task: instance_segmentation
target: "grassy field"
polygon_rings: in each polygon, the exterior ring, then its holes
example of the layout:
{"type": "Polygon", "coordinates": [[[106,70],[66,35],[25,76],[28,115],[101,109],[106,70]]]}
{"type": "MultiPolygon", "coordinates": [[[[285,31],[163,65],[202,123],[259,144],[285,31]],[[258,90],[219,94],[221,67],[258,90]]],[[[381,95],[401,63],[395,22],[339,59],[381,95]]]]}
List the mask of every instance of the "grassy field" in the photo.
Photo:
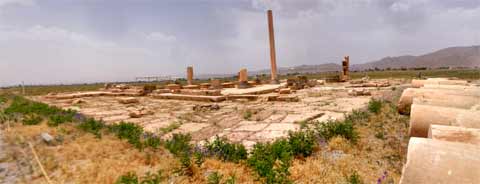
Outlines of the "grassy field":
{"type": "MultiPolygon", "coordinates": [[[[356,72],[351,72],[351,79],[358,79],[367,76],[373,79],[401,78],[410,79],[418,78],[421,73],[421,77],[455,77],[461,79],[472,80],[476,80],[480,79],[480,69],[461,69],[454,70],[439,69],[435,70],[400,70],[378,71],[356,72]]],[[[86,91],[98,90],[104,86],[104,83],[97,83],[93,84],[86,84],[64,85],[27,86],[25,88],[25,95],[29,96],[34,95],[45,95],[52,92],[57,93],[65,92],[86,91]]],[[[309,79],[323,79],[337,75],[338,73],[331,73],[305,74],[309,79]]],[[[22,88],[18,86],[16,87],[4,88],[0,90],[0,93],[7,93],[22,94],[22,88]]],[[[170,82],[146,82],[142,83],[136,82],[130,82],[127,84],[141,86],[148,84],[153,84],[158,86],[162,86],[170,82]]],[[[282,75],[278,78],[283,79],[294,77],[296,75],[282,75]]],[[[235,78],[223,78],[222,81],[235,81],[235,78]]],[[[265,80],[269,80],[269,76],[263,75],[265,76],[259,76],[260,79],[265,80]]],[[[201,83],[208,82],[208,80],[197,80],[194,82],[198,84],[201,83]]],[[[179,84],[186,84],[186,80],[179,80],[179,84]]],[[[253,80],[254,76],[249,78],[253,80]]]]}

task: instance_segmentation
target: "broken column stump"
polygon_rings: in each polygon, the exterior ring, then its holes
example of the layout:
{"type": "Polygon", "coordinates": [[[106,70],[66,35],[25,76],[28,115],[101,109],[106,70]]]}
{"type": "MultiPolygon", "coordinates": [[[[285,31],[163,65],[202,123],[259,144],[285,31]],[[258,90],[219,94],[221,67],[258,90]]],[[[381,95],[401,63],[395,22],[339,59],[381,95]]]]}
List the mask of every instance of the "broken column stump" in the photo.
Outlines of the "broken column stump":
{"type": "Polygon", "coordinates": [[[244,68],[240,70],[239,74],[239,78],[237,88],[244,89],[244,88],[248,88],[250,87],[248,83],[248,77],[247,70],[244,68]]]}

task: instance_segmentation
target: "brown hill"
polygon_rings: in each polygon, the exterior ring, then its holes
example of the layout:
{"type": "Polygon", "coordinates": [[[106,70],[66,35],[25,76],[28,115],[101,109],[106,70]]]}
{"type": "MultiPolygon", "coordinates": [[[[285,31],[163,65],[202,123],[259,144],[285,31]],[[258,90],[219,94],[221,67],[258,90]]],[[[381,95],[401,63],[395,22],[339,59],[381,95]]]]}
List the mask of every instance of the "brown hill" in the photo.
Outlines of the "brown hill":
{"type": "Polygon", "coordinates": [[[362,70],[378,68],[380,69],[393,68],[412,68],[425,67],[429,68],[450,67],[466,67],[471,68],[476,67],[480,67],[480,46],[470,46],[466,47],[452,47],[443,49],[427,54],[419,56],[411,56],[387,57],[377,61],[361,64],[352,65],[352,70],[362,70]]]}

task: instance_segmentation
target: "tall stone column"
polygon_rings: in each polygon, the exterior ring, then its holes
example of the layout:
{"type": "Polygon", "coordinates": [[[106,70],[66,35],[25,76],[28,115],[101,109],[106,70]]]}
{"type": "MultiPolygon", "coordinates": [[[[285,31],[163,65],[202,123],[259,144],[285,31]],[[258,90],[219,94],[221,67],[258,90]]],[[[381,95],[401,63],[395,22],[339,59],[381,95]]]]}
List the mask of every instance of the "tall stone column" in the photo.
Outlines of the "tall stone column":
{"type": "Polygon", "coordinates": [[[188,85],[192,85],[193,83],[193,68],[194,67],[191,66],[187,67],[187,83],[188,85]]]}
{"type": "Polygon", "coordinates": [[[268,10],[267,12],[268,20],[269,36],[270,50],[271,68],[271,82],[274,83],[278,83],[277,72],[276,58],[275,47],[274,31],[273,20],[272,10],[268,10]]]}

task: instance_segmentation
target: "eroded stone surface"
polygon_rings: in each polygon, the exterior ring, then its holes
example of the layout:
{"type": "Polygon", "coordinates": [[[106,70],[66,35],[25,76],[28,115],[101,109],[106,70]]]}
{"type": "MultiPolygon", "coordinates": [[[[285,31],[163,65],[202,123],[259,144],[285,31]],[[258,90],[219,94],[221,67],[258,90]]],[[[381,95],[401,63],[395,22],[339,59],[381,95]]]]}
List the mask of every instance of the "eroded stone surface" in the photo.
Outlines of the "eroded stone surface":
{"type": "MultiPolygon", "coordinates": [[[[371,97],[363,96],[348,96],[348,90],[353,88],[346,88],[344,84],[327,84],[324,86],[298,90],[294,93],[300,100],[296,102],[266,101],[261,99],[241,101],[231,100],[216,103],[220,108],[215,110],[195,111],[193,107],[213,104],[208,102],[160,99],[147,96],[137,97],[139,103],[123,104],[118,100],[126,97],[104,96],[82,97],[85,103],[77,104],[72,104],[72,100],[46,98],[41,96],[32,99],[63,108],[75,109],[86,116],[104,120],[108,124],[124,121],[135,123],[144,127],[144,130],[161,134],[166,138],[175,133],[191,133],[194,141],[199,141],[213,138],[217,135],[226,138],[231,141],[241,143],[248,147],[259,141],[271,141],[278,138],[287,136],[289,131],[297,131],[301,121],[310,120],[322,122],[330,120],[342,120],[345,114],[350,112],[354,109],[364,108],[371,97]],[[132,112],[149,112],[135,118],[128,116],[132,112]],[[250,118],[246,116],[245,111],[252,111],[250,118]],[[174,123],[179,126],[170,127],[174,123]],[[161,132],[166,130],[170,132],[161,132]]],[[[384,89],[371,88],[372,95],[378,94],[384,89]]],[[[223,89],[223,93],[233,89],[223,89]]],[[[266,89],[273,85],[266,85],[266,89]]],[[[265,95],[276,94],[273,92],[265,95]]]]}

